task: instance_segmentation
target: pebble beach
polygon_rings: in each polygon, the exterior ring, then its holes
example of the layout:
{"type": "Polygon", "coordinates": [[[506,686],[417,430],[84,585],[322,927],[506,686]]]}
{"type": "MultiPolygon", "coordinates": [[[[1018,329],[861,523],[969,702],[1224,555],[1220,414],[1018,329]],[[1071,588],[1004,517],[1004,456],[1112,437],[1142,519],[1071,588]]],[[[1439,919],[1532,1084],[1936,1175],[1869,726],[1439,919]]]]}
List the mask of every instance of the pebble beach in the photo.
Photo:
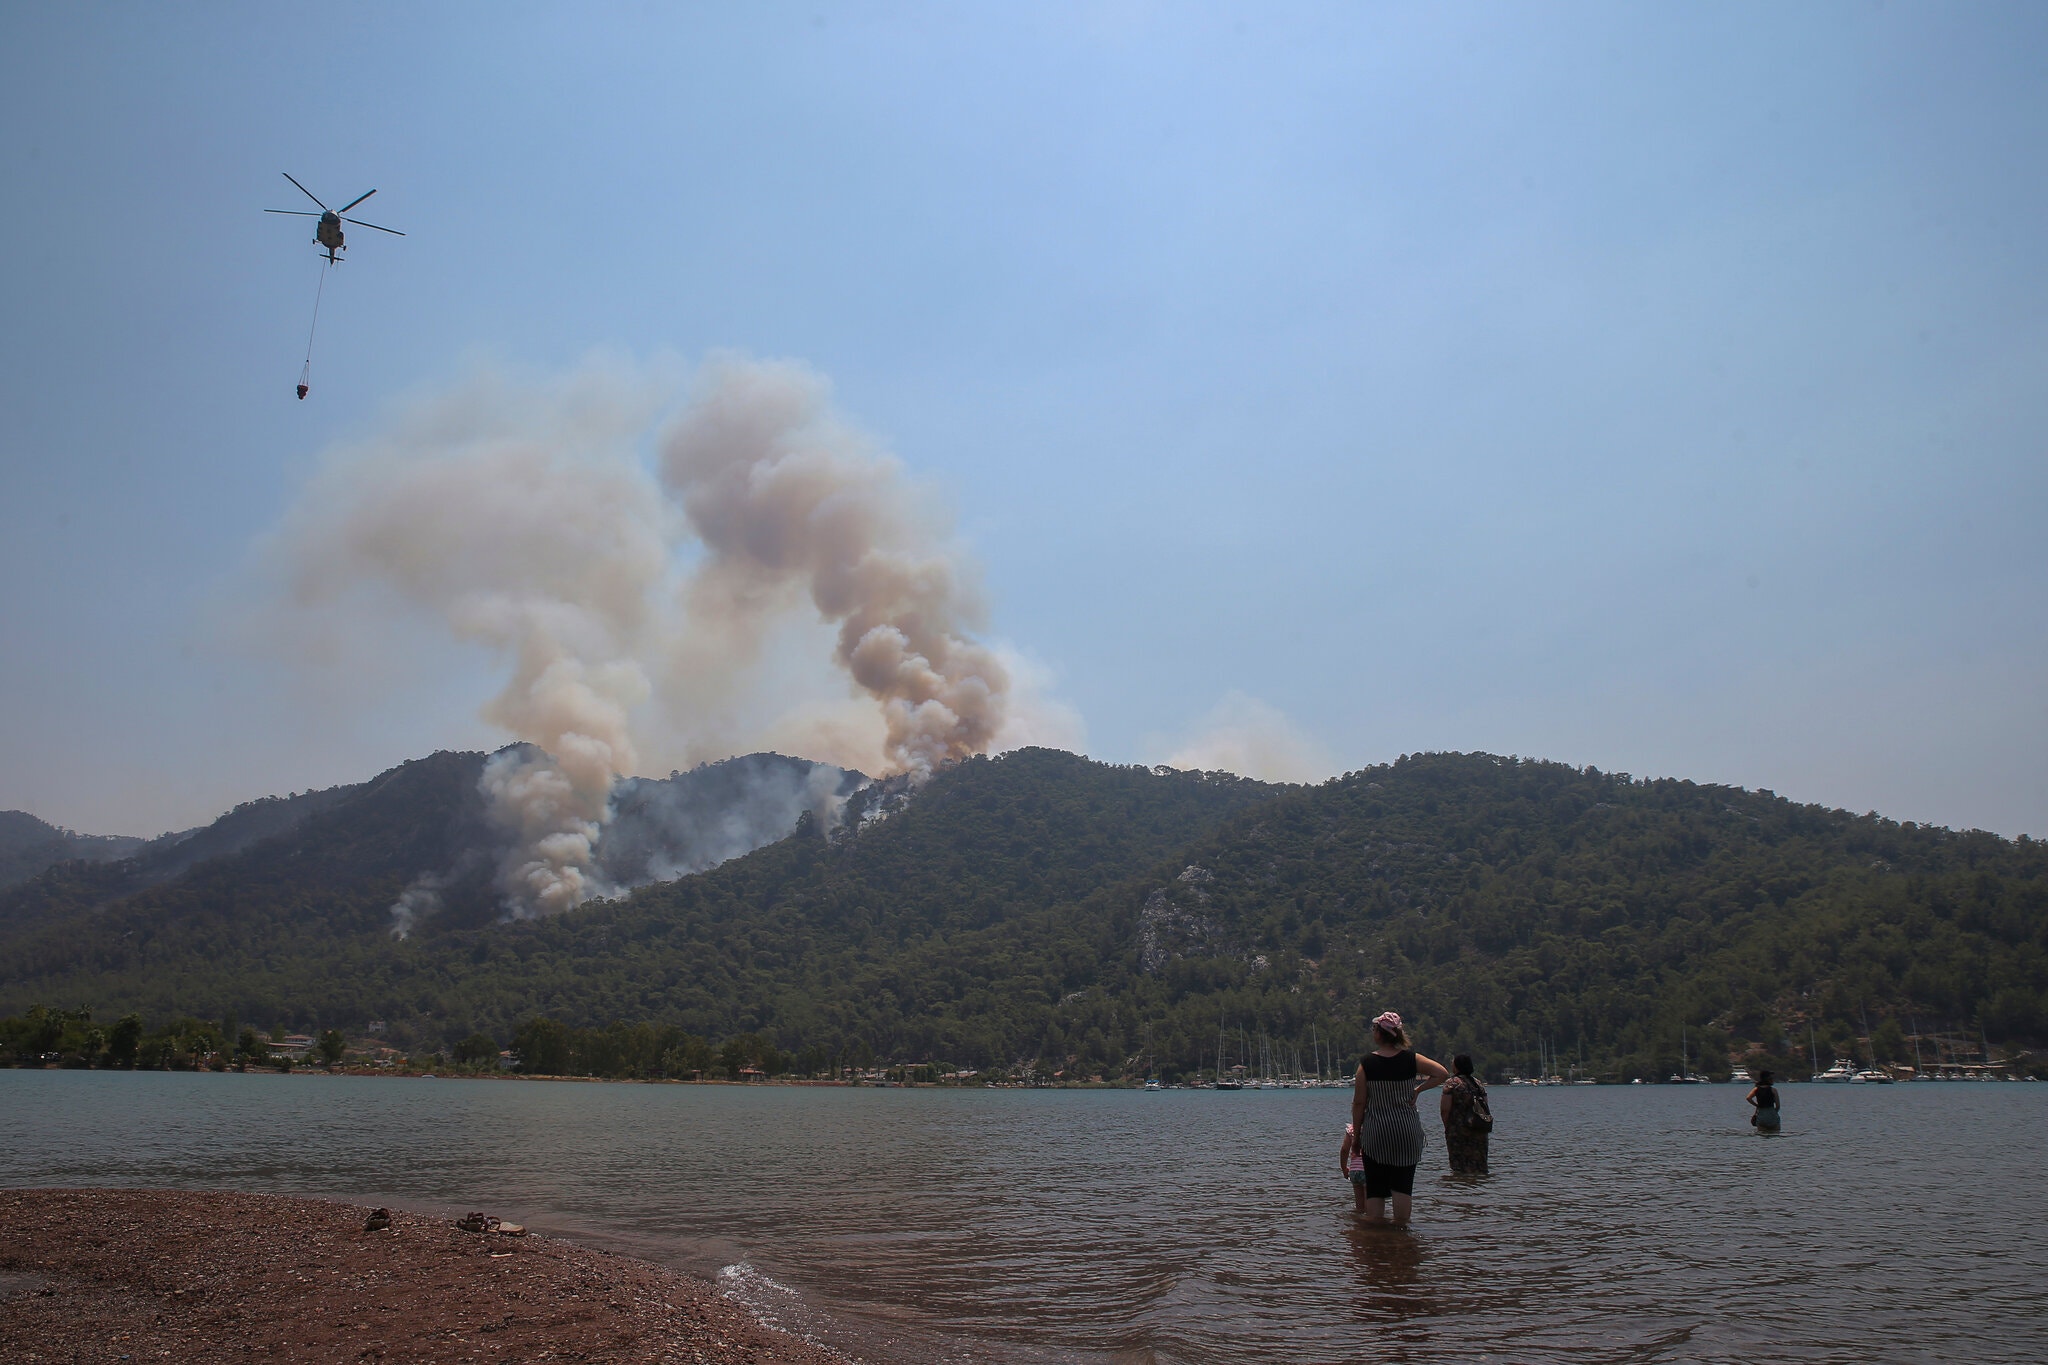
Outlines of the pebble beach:
{"type": "Polygon", "coordinates": [[[233,1361],[446,1363],[494,1361],[715,1362],[719,1365],[845,1365],[842,1357],[763,1326],[707,1283],[652,1264],[544,1236],[465,1231],[448,1218],[392,1209],[388,1226],[369,1231],[372,1208],[329,1200],[218,1192],[88,1189],[0,1190],[0,1358],[10,1362],[233,1361]]]}

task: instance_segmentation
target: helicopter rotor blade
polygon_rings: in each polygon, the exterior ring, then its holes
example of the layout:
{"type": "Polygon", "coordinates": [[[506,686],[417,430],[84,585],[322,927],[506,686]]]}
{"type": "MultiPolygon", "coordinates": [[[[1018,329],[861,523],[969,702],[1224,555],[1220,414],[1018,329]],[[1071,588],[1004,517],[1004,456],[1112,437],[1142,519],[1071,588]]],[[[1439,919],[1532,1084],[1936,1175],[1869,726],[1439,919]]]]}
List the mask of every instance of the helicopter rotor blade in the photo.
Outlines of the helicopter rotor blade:
{"type": "Polygon", "coordinates": [[[383,227],[358,220],[345,218],[343,221],[362,227],[370,228],[395,235],[403,236],[408,235],[400,231],[383,227]]]}
{"type": "Polygon", "coordinates": [[[377,189],[372,189],[335,212],[341,214],[345,214],[351,209],[355,207],[368,198],[377,193],[377,189]]]}
{"type": "Polygon", "coordinates": [[[294,216],[305,216],[320,217],[323,215],[305,211],[265,209],[264,212],[276,214],[284,214],[294,216]]]}
{"type": "Polygon", "coordinates": [[[286,172],[284,174],[287,179],[304,193],[318,205],[323,211],[327,211],[327,206],[295,179],[286,172]]]}

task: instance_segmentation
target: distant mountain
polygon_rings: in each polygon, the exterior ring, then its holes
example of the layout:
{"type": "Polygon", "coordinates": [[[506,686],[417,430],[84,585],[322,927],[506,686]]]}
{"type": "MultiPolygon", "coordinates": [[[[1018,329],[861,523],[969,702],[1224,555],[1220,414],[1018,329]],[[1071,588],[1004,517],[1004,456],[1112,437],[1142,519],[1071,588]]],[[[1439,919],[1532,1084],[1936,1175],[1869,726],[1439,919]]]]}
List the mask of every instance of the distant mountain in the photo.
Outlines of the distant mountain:
{"type": "MultiPolygon", "coordinates": [[[[211,1009],[214,996],[187,997],[186,965],[218,979],[221,999],[246,999],[245,1018],[287,1010],[289,993],[249,994],[265,965],[289,960],[292,970],[327,976],[329,956],[346,946],[384,948],[394,926],[393,907],[408,887],[431,885],[434,908],[406,925],[421,940],[495,924],[504,911],[494,876],[508,838],[490,824],[478,783],[487,755],[445,752],[401,765],[366,783],[244,804],[202,829],[144,844],[119,862],[57,864],[0,897],[0,1014],[47,989],[78,1000],[133,999],[156,1011],[211,1009]]],[[[775,754],[755,754],[656,779],[627,779],[615,792],[616,813],[597,848],[600,878],[623,888],[702,870],[790,833],[805,814],[828,824],[865,778],[857,773],[775,754]]],[[[346,993],[357,983],[330,982],[346,993]]]]}
{"type": "Polygon", "coordinates": [[[1104,765],[1052,750],[1027,750],[950,766],[916,790],[769,755],[623,786],[599,861],[612,881],[650,886],[543,921],[501,923],[476,780],[484,756],[443,754],[392,771],[267,837],[128,895],[105,894],[119,868],[59,868],[0,897],[0,1014],[40,1002],[350,1028],[386,1019],[397,1036],[442,1046],[479,1029],[507,1042],[520,1020],[544,1013],[576,1027],[646,1019],[716,1039],[757,1032],[790,1050],[980,1064],[1036,1059],[1048,1072],[1185,1071],[1229,1061],[1356,1050],[1371,1012],[1398,1008],[1433,1052],[1473,1051],[1485,1066],[1535,1068],[1539,1051],[1606,1075],[1649,1074],[1750,1056],[1793,1069],[1812,1048],[1911,1060],[1906,1034],[1942,1026],[2011,1045],[2048,1043],[2048,847],[1852,815],[1753,792],[1477,754],[1418,755],[1311,787],[1276,787],[1226,775],[1104,765]],[[444,886],[444,905],[403,942],[390,935],[392,899],[423,874],[444,886]]]}
{"type": "Polygon", "coordinates": [[[857,834],[790,838],[710,872],[510,934],[475,939],[464,980],[447,995],[449,1018],[508,1033],[519,1012],[547,1010],[577,1024],[650,1018],[715,1038],[759,1031],[785,1047],[981,1065],[1036,1059],[1050,1072],[1188,1071],[1226,1059],[1290,1069],[1319,1050],[1357,1051],[1372,1013],[1399,1009],[1428,1048],[1535,1071],[1540,1050],[1604,1075],[1655,1075],[1752,1056],[1791,1072],[1813,1047],[1910,1062],[1907,1032],[1947,1028],[2013,1045],[2048,1042],[2048,847],[1793,804],[1770,794],[1483,755],[1424,754],[1312,787],[1276,789],[1222,775],[1109,768],[1041,750],[942,772],[905,811],[857,834]]]}
{"type": "MultiPolygon", "coordinates": [[[[535,1008],[567,1008],[580,1019],[678,1009],[686,986],[697,1027],[734,1012],[745,981],[726,936],[757,937],[762,950],[781,928],[756,930],[757,915],[776,917],[776,886],[821,883],[847,923],[944,914],[942,928],[997,925],[1114,884],[1277,788],[1244,779],[1104,766],[1045,750],[950,768],[913,796],[900,780],[860,787],[861,775],[768,754],[621,785],[615,818],[599,847],[600,867],[622,881],[709,866],[737,848],[781,840],[669,886],[691,887],[682,904],[719,907],[696,942],[615,962],[623,939],[650,935],[672,912],[659,884],[621,902],[596,902],[554,920],[505,924],[491,878],[496,846],[476,789],[484,755],[444,753],[398,767],[268,838],[126,895],[120,868],[56,871],[0,897],[0,1014],[40,1001],[162,1013],[237,1013],[242,1019],[413,1020],[435,1030],[447,1019],[504,1029],[535,1008]],[[393,902],[421,877],[433,878],[439,906],[402,942],[391,937],[393,902]]],[[[933,931],[911,922],[889,932],[922,939],[933,931]]]]}
{"type": "Polygon", "coordinates": [[[1357,1047],[1363,1017],[1395,1007],[1442,1056],[1462,1050],[1533,1074],[1541,1053],[1608,1075],[1668,1075],[1682,1059],[1723,1069],[1732,1055],[1796,1073],[1812,1047],[1864,1060],[1913,1061],[1906,1033],[1944,1028],[2013,1045],[2048,1043],[2048,844],[1858,816],[1756,792],[1480,754],[1426,754],[1294,792],[1233,818],[1100,905],[1124,951],[1099,980],[1150,1022],[1153,1049],[1177,1059],[1216,1050],[1216,1025],[1295,1040],[1313,1027],[1357,1047]]]}
{"type": "Polygon", "coordinates": [[[241,804],[209,825],[148,840],[112,839],[103,848],[112,856],[87,858],[83,864],[52,860],[23,882],[0,892],[0,945],[8,938],[69,918],[86,909],[109,904],[175,879],[201,863],[239,853],[262,840],[286,832],[311,815],[336,805],[359,788],[343,787],[288,797],[268,797],[241,804]]]}
{"type": "Polygon", "coordinates": [[[709,871],[555,918],[466,936],[447,948],[463,957],[463,972],[439,996],[451,1024],[508,1033],[521,1015],[546,1010],[578,1024],[657,1018],[712,1037],[761,1030],[834,1049],[869,1047],[876,1055],[989,1059],[1034,1055],[1048,1004],[1102,976],[1122,949],[1109,924],[1086,911],[1088,903],[1235,814],[1253,809],[1286,789],[1230,775],[1104,765],[1058,751],[1028,749],[945,768],[907,800],[901,784],[876,784],[852,795],[836,830],[808,821],[789,837],[709,871]]]}
{"type": "Polygon", "coordinates": [[[22,811],[0,811],[0,889],[21,884],[58,863],[70,861],[105,862],[129,856],[148,841],[135,837],[80,834],[51,825],[22,811]]]}

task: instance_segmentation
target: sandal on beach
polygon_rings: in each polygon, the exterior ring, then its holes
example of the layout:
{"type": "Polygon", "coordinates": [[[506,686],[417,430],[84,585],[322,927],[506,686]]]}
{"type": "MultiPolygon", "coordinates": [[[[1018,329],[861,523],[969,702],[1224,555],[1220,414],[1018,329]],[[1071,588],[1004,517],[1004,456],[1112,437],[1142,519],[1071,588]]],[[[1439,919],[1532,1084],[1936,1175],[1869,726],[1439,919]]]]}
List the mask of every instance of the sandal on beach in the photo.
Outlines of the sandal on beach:
{"type": "Polygon", "coordinates": [[[364,1226],[365,1232],[372,1232],[390,1229],[392,1225],[392,1219],[389,1210],[379,1206],[371,1212],[364,1226]]]}

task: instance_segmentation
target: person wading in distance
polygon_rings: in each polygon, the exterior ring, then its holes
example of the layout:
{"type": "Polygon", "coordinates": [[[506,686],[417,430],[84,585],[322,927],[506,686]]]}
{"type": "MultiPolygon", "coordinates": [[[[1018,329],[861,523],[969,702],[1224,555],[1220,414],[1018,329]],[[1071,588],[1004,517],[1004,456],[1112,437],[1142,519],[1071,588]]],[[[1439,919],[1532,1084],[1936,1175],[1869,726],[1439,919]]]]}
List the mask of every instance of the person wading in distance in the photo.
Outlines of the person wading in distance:
{"type": "Polygon", "coordinates": [[[1487,1174],[1489,1136],[1493,1121],[1487,1101],[1487,1091],[1474,1075],[1472,1058],[1464,1053],[1453,1057],[1454,1076],[1444,1085],[1440,1104],[1450,1175],[1487,1174]]]}
{"type": "Polygon", "coordinates": [[[1781,1118],[1779,1097],[1774,1085],[1774,1074],[1768,1069],[1759,1071],[1755,1084],[1744,1098],[1754,1109],[1750,1122],[1761,1132],[1778,1132],[1781,1127],[1781,1118]]]}
{"type": "Polygon", "coordinates": [[[1425,1143],[1415,1096],[1444,1082],[1449,1074],[1442,1065],[1413,1051],[1399,1015],[1389,1010],[1373,1020],[1374,1051],[1363,1056],[1353,1085],[1352,1118],[1357,1147],[1365,1162],[1365,1218],[1380,1220],[1387,1196],[1392,1195],[1394,1223],[1404,1225],[1410,1218],[1414,1172],[1425,1143]]]}

